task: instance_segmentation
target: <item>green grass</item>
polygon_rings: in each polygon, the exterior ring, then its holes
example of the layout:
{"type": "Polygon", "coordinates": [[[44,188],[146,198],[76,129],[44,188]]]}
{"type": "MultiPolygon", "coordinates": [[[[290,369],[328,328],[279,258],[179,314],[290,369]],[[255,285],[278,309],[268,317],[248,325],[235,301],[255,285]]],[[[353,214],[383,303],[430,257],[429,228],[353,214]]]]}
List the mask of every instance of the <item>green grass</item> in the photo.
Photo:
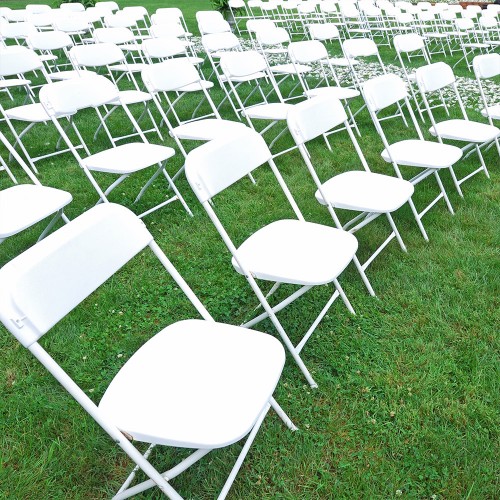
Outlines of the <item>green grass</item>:
{"type": "MultiPolygon", "coordinates": [[[[320,388],[311,391],[293,361],[288,359],[275,397],[300,429],[297,433],[288,432],[276,416],[270,412],[230,492],[230,498],[384,498],[404,498],[494,499],[499,497],[500,362],[499,321],[499,158],[494,148],[484,154],[492,179],[481,174],[463,184],[464,200],[457,195],[447,171],[441,175],[457,215],[451,216],[441,201],[423,220],[431,241],[424,242],[407,205],[394,215],[409,252],[405,254],[392,242],[367,271],[378,298],[369,297],[354,267],[350,266],[339,279],[358,314],[353,316],[337,301],[302,353],[320,388]]],[[[131,469],[131,462],[25,349],[2,328],[0,335],[0,499],[91,499],[111,497],[131,469]]],[[[41,342],[97,402],[114,374],[135,349],[166,325],[195,313],[150,253],[145,251],[67,317],[41,342]]],[[[233,271],[228,253],[184,177],[177,184],[195,214],[191,219],[177,202],[144,219],[159,244],[217,320],[238,324],[249,317],[256,301],[245,280],[233,271]]],[[[215,200],[218,213],[236,242],[273,218],[292,216],[268,169],[256,171],[257,187],[245,179],[215,200]]],[[[173,482],[174,488],[189,498],[215,498],[241,447],[237,445],[212,453],[173,482]]],[[[38,163],[42,183],[71,191],[74,198],[66,213],[73,219],[96,202],[97,196],[74,161],[68,155],[38,163]]],[[[331,225],[328,212],[314,200],[314,186],[297,151],[276,160],[306,219],[331,225]]],[[[322,177],[360,166],[344,133],[330,137],[334,153],[328,152],[322,141],[313,141],[310,150],[322,177]]],[[[319,287],[279,316],[296,342],[331,292],[330,288],[319,287]]],[[[359,114],[360,143],[373,170],[393,174],[380,157],[382,145],[366,112],[359,114]]],[[[128,179],[110,198],[138,212],[164,196],[164,185],[158,181],[137,207],[131,203],[146,176],[128,179]]],[[[34,243],[44,226],[40,224],[0,245],[1,266],[34,243]]],[[[358,234],[362,261],[388,233],[387,223],[381,217],[358,234]]],[[[52,147],[57,136],[49,125],[31,133],[30,150],[52,147]]],[[[108,147],[104,136],[92,144],[94,119],[86,112],[77,121],[93,150],[108,147]]],[[[151,460],[165,471],[186,454],[181,450],[157,450],[151,460]]],[[[430,179],[417,186],[414,200],[419,207],[437,193],[435,183],[430,179]]],[[[195,10],[209,9],[208,1],[193,1],[180,4],[192,29],[195,10]]],[[[408,136],[400,121],[383,124],[392,141],[408,136]]],[[[183,164],[179,151],[169,164],[171,173],[183,164]]],[[[460,164],[456,171],[467,172],[476,162],[474,157],[460,164]]],[[[174,2],[146,2],[150,11],[174,2]]],[[[141,498],[160,498],[158,491],[152,490],[141,498]]],[[[393,62],[393,52],[384,49],[384,60],[393,62]]],[[[124,127],[123,120],[117,115],[113,126],[124,127]]],[[[234,118],[226,105],[222,112],[226,118],[234,118]]],[[[289,146],[292,140],[285,136],[279,146],[289,146]]],[[[213,98],[219,103],[222,94],[215,89],[213,98]]],[[[260,327],[273,334],[270,322],[260,327]]],[[[23,179],[20,169],[13,165],[14,174],[23,179]]],[[[19,8],[24,2],[5,2],[19,8]]],[[[0,187],[9,185],[3,174],[0,187]]],[[[456,72],[467,77],[462,65],[456,72]]]]}

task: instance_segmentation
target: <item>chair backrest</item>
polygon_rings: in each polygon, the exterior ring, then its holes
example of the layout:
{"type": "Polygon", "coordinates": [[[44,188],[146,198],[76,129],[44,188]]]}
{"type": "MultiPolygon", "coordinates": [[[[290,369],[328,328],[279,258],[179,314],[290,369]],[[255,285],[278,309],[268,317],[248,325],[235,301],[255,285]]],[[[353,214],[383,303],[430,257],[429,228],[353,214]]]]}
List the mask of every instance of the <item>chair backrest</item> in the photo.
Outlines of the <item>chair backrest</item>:
{"type": "Polygon", "coordinates": [[[291,61],[302,64],[306,64],[326,59],[328,58],[328,52],[322,42],[318,40],[305,40],[307,41],[293,42],[288,46],[288,51],[291,61]]]}
{"type": "Polygon", "coordinates": [[[398,76],[394,74],[385,74],[371,79],[364,83],[362,88],[365,101],[369,109],[375,113],[408,97],[408,95],[404,81],[398,76]]]}
{"type": "Polygon", "coordinates": [[[141,48],[146,56],[150,58],[166,58],[181,54],[186,54],[186,47],[183,42],[174,36],[167,37],[146,39],[142,43],[141,48]]]}
{"type": "Polygon", "coordinates": [[[122,50],[116,45],[112,43],[95,43],[97,44],[80,45],[72,47],[69,52],[69,56],[70,58],[76,66],[93,67],[99,67],[117,63],[125,60],[125,56],[122,50]]]}
{"type": "Polygon", "coordinates": [[[455,77],[452,68],[447,64],[443,62],[439,62],[420,67],[415,72],[417,84],[422,92],[432,92],[453,84],[455,81],[455,77]]]}
{"type": "Polygon", "coordinates": [[[414,33],[404,34],[396,35],[393,40],[394,45],[395,49],[398,53],[406,53],[425,49],[425,42],[422,36],[418,34],[414,33]]]}
{"type": "Polygon", "coordinates": [[[186,33],[182,25],[176,22],[171,21],[169,22],[163,22],[160,24],[154,24],[149,28],[150,34],[153,38],[174,37],[179,37],[177,38],[185,37],[186,33]]]}
{"type": "Polygon", "coordinates": [[[58,116],[76,112],[81,109],[100,106],[112,102],[116,102],[119,96],[119,92],[115,85],[109,80],[103,76],[97,75],[78,78],[47,84],[41,88],[39,96],[40,102],[51,117],[58,117],[58,116]]]}
{"type": "Polygon", "coordinates": [[[474,72],[477,78],[492,78],[496,76],[500,75],[500,54],[493,53],[489,54],[478,55],[474,58],[473,63],[474,72]]]}
{"type": "Polygon", "coordinates": [[[222,50],[229,50],[239,48],[241,48],[240,42],[238,38],[232,33],[227,32],[225,33],[218,33],[203,35],[202,38],[202,44],[205,49],[207,53],[216,52],[222,50]]]}
{"type": "Polygon", "coordinates": [[[5,77],[24,73],[36,70],[43,69],[43,63],[38,55],[33,50],[26,47],[16,45],[14,46],[0,47],[0,76],[5,77]]]}
{"type": "Polygon", "coordinates": [[[296,104],[288,111],[287,118],[288,128],[297,145],[303,144],[331,130],[347,120],[347,115],[343,106],[339,99],[329,96],[320,96],[296,104]]]}
{"type": "Polygon", "coordinates": [[[373,40],[366,38],[354,38],[345,40],[342,45],[345,55],[352,58],[359,57],[366,57],[379,54],[377,46],[373,40]]]}
{"type": "Polygon", "coordinates": [[[235,78],[244,77],[261,72],[267,72],[268,67],[265,59],[261,54],[256,51],[245,51],[243,52],[230,52],[222,54],[220,60],[220,65],[225,75],[229,78],[235,78]]]}
{"type": "Polygon", "coordinates": [[[49,12],[35,13],[37,14],[32,13],[28,13],[26,20],[37,28],[42,27],[52,26],[54,21],[54,16],[52,12],[48,11],[49,12]]]}
{"type": "Polygon", "coordinates": [[[475,25],[473,20],[469,18],[460,18],[455,20],[455,25],[458,30],[466,31],[474,29],[475,25]]]}
{"type": "Polygon", "coordinates": [[[10,22],[7,24],[2,26],[1,33],[2,38],[22,38],[28,36],[33,33],[37,33],[37,28],[30,22],[10,22]]]}
{"type": "Polygon", "coordinates": [[[310,35],[312,39],[323,41],[334,39],[339,39],[339,32],[338,28],[335,24],[331,23],[317,23],[308,25],[310,35]]]}
{"type": "Polygon", "coordinates": [[[256,35],[257,41],[263,46],[268,46],[281,44],[290,42],[290,37],[286,29],[282,28],[274,28],[270,29],[257,30],[256,35]]]}
{"type": "Polygon", "coordinates": [[[45,4],[29,4],[27,5],[26,6],[26,10],[28,13],[35,14],[50,12],[52,9],[49,5],[45,4]]]}
{"type": "Polygon", "coordinates": [[[0,320],[25,347],[29,347],[140,251],[146,247],[153,239],[143,222],[122,205],[104,204],[90,210],[37,244],[4,266],[0,271],[2,286],[0,292],[0,320]]]}
{"type": "Polygon", "coordinates": [[[30,35],[27,40],[30,47],[36,50],[56,50],[73,46],[73,42],[71,38],[67,33],[60,31],[47,31],[43,32],[40,32],[30,35]]]}
{"type": "Polygon", "coordinates": [[[118,11],[119,9],[119,5],[114,1],[101,1],[95,3],[95,6],[99,8],[106,9],[110,11],[118,11]]]}
{"type": "Polygon", "coordinates": [[[72,32],[85,31],[91,28],[87,17],[84,13],[75,13],[78,15],[62,16],[58,16],[55,18],[54,25],[55,29],[70,33],[72,32]]]}
{"type": "Polygon", "coordinates": [[[272,155],[263,138],[256,132],[252,130],[245,130],[236,135],[211,141],[195,149],[188,154],[185,165],[186,176],[193,190],[200,201],[204,203],[257,168],[271,159],[272,155]]]}
{"type": "Polygon", "coordinates": [[[66,11],[71,12],[84,12],[85,8],[83,4],[81,3],[73,2],[69,2],[71,3],[61,3],[60,7],[59,8],[66,11]]]}
{"type": "Polygon", "coordinates": [[[249,19],[246,24],[247,30],[251,33],[256,33],[261,30],[275,29],[277,27],[275,22],[270,19],[249,19]]]}
{"type": "Polygon", "coordinates": [[[93,35],[96,41],[102,43],[124,44],[128,43],[135,42],[135,37],[133,33],[129,28],[125,27],[109,27],[107,28],[99,28],[95,29],[93,35]]]}
{"type": "Polygon", "coordinates": [[[149,65],[141,72],[141,77],[149,92],[155,93],[158,92],[176,91],[180,88],[193,83],[199,82],[201,79],[199,74],[195,67],[186,59],[172,59],[158,63],[149,65]]]}

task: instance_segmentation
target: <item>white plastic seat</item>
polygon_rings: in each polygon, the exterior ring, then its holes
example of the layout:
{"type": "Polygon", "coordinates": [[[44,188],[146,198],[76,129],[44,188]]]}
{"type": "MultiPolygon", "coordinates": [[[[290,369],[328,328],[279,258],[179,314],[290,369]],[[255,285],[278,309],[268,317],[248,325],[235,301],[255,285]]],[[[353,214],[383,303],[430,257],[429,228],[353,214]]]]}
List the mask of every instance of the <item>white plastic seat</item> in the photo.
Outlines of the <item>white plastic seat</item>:
{"type": "Polygon", "coordinates": [[[376,129],[381,138],[385,148],[382,153],[383,160],[393,165],[397,177],[403,178],[400,166],[416,167],[422,170],[409,180],[415,186],[431,175],[436,179],[440,192],[424,209],[418,212],[412,200],[409,200],[409,204],[423,237],[428,241],[428,235],[422,223],[422,219],[429,210],[443,198],[451,214],[455,214],[439,175],[439,171],[447,168],[453,176],[453,167],[462,156],[462,150],[454,146],[440,144],[424,140],[422,133],[409,102],[409,95],[404,82],[401,78],[393,74],[387,74],[369,80],[363,86],[363,93],[367,106],[376,129]],[[401,110],[400,104],[404,104],[410,115],[413,126],[419,139],[407,139],[390,144],[381,125],[381,121],[378,114],[396,105],[401,110]]]}
{"type": "MultiPolygon", "coordinates": [[[[283,283],[303,285],[320,285],[329,283],[339,276],[351,261],[359,245],[355,237],[348,237],[348,233],[321,225],[301,220],[280,220],[271,223],[255,232],[237,249],[238,259],[245,263],[247,269],[251,269],[254,277],[258,279],[283,283]]],[[[241,268],[233,256],[232,262],[234,267],[240,274],[244,274],[245,270],[241,268]]]]}
{"type": "MultiPolygon", "coordinates": [[[[300,103],[290,110],[287,119],[289,130],[310,173],[317,187],[315,197],[322,205],[326,205],[337,228],[354,233],[379,216],[385,214],[392,229],[391,233],[361,267],[363,272],[393,238],[397,239],[403,251],[406,249],[394,222],[391,214],[409,200],[414,190],[413,185],[407,181],[379,174],[372,173],[350,127],[347,114],[339,100],[331,96],[324,96],[300,103]],[[314,139],[330,133],[340,126],[347,130],[348,134],[364,170],[339,173],[325,181],[321,181],[313,164],[312,157],[305,144],[314,139]],[[346,223],[342,224],[336,211],[337,208],[360,212],[346,223]]],[[[371,287],[367,284],[369,291],[373,294],[371,287]]],[[[331,146],[327,143],[331,151],[331,146]]]]}
{"type": "Polygon", "coordinates": [[[418,68],[416,72],[416,80],[430,119],[432,126],[429,130],[431,134],[438,138],[439,142],[445,140],[453,140],[467,143],[462,148],[463,152],[476,152],[480,160],[480,167],[459,179],[452,169],[450,170],[457,192],[463,197],[461,184],[482,170],[489,179],[489,174],[480,148],[494,142],[498,143],[498,138],[500,134],[500,129],[495,126],[469,120],[458,90],[452,68],[443,61],[418,68]],[[428,94],[450,88],[456,98],[462,114],[463,119],[452,119],[439,122],[436,121],[429,103],[428,94]]]}
{"type": "Polygon", "coordinates": [[[0,157],[0,164],[4,166],[15,185],[0,191],[0,235],[0,243],[7,238],[19,233],[48,217],[53,216],[49,224],[41,234],[39,240],[45,236],[59,219],[69,222],[63,210],[72,200],[72,196],[69,192],[42,185],[34,175],[3,134],[0,131],[0,141],[12,155],[34,184],[18,184],[7,165],[0,157]]]}
{"type": "Polygon", "coordinates": [[[181,498],[172,485],[173,479],[212,450],[227,446],[248,436],[239,456],[222,488],[219,498],[225,498],[271,405],[290,430],[297,429],[273,398],[272,394],[279,380],[285,359],[284,349],[277,340],[266,334],[220,323],[216,323],[160,248],[142,222],[126,208],[111,203],[93,208],[7,264],[0,271],[0,320],[16,339],[36,357],[111,438],[137,465],[114,498],[125,498],[157,486],[163,494],[173,499],[181,498]],[[172,323],[150,339],[129,359],[112,379],[99,404],[95,403],[37,341],[74,308],[146,247],[152,251],[203,319],[191,319],[172,323]],[[195,448],[192,453],[169,471],[161,474],[148,460],[151,451],[157,444],[185,448],[195,448]],[[151,479],[132,485],[139,468],[151,479]],[[136,448],[132,441],[146,442],[150,445],[145,455],[136,448]]]}
{"type": "MultiPolygon", "coordinates": [[[[354,236],[344,231],[305,221],[297,205],[272,159],[272,155],[261,136],[253,130],[246,130],[240,134],[211,141],[190,152],[186,160],[186,175],[193,190],[204,207],[233,257],[233,265],[238,272],[244,275],[265,311],[243,325],[245,327],[252,327],[267,318],[271,320],[292,356],[311,386],[316,388],[316,383],[300,357],[300,352],[336,298],[340,295],[349,310],[353,310],[337,280],[338,275],[355,257],[357,242],[354,236]],[[296,216],[297,220],[285,219],[271,222],[257,230],[237,248],[222,225],[210,202],[218,194],[265,163],[270,166],[296,216]],[[335,290],[329,300],[297,346],[293,345],[276,315],[281,310],[316,285],[334,283],[335,290]],[[273,307],[267,301],[282,283],[297,285],[299,289],[273,307]],[[256,279],[275,282],[266,296],[256,279]]],[[[240,214],[238,225],[244,221],[240,214]]]]}
{"type": "MultiPolygon", "coordinates": [[[[163,174],[174,195],[142,213],[139,217],[143,217],[174,201],[179,200],[188,214],[192,213],[166,170],[167,160],[173,156],[175,152],[172,148],[149,143],[126,105],[121,103],[118,90],[112,82],[101,76],[95,76],[87,79],[82,78],[49,84],[43,87],[40,92],[40,100],[55,126],[92,185],[98,193],[100,202],[109,203],[107,196],[130,175],[134,173],[156,165],[156,170],[140,191],[135,202],[139,200],[157,177],[163,174]],[[62,111],[74,113],[87,108],[94,109],[100,117],[99,107],[110,106],[121,106],[142,141],[138,143],[126,143],[92,155],[85,146],[87,157],[82,158],[78,153],[75,146],[59,123],[59,117],[62,111]],[[92,174],[93,171],[119,175],[117,179],[112,182],[104,192],[92,174]]],[[[75,124],[75,130],[83,146],[82,137],[75,124]]],[[[105,123],[103,127],[107,130],[105,123]]]]}

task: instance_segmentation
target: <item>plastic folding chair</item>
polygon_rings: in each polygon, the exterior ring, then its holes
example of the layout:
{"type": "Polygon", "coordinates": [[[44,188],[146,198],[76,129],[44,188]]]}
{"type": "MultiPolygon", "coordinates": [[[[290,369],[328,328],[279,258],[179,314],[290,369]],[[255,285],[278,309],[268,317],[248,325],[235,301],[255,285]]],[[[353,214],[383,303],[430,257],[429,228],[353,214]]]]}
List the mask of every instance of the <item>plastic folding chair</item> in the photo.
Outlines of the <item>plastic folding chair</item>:
{"type": "Polygon", "coordinates": [[[289,56],[293,64],[309,65],[316,64],[317,68],[314,77],[311,81],[312,85],[309,83],[308,74],[299,72],[297,74],[298,79],[302,86],[305,95],[309,98],[324,95],[332,96],[343,101],[348,111],[352,124],[360,136],[360,133],[349,105],[349,100],[359,96],[360,92],[357,89],[342,87],[335,71],[331,63],[326,47],[318,40],[307,40],[309,41],[293,42],[288,47],[289,56]]]}
{"type": "MultiPolygon", "coordinates": [[[[187,36],[193,35],[189,31],[184,17],[181,9],[174,7],[168,8],[158,8],[155,13],[155,15],[159,16],[158,19],[173,19],[180,23],[184,30],[187,36]]],[[[160,21],[161,23],[165,21],[160,21]]]]}
{"type": "MultiPolygon", "coordinates": [[[[500,103],[489,105],[482,83],[482,79],[494,78],[500,75],[500,54],[486,54],[484,55],[476,56],[473,61],[473,66],[484,107],[481,111],[482,115],[488,118],[490,125],[494,125],[493,120],[500,120],[500,103]]],[[[498,145],[498,137],[497,139],[497,147],[498,145]]]]}
{"type": "MultiPolygon", "coordinates": [[[[26,140],[25,135],[37,124],[46,124],[50,120],[42,105],[33,99],[34,92],[30,82],[27,78],[38,72],[46,82],[50,81],[40,57],[31,49],[18,45],[0,48],[0,77],[11,77],[0,82],[5,84],[6,88],[21,87],[26,90],[26,98],[24,104],[8,108],[4,108],[0,103],[0,115],[5,121],[14,138],[13,146],[20,149],[34,172],[38,173],[36,163],[41,160],[70,151],[67,149],[59,150],[57,144],[54,151],[47,153],[37,152],[37,157],[29,151],[25,144],[26,140]],[[15,129],[14,123],[22,123],[25,127],[19,132],[15,129]]],[[[65,114],[63,118],[69,118],[71,114],[65,114]]]]}
{"type": "Polygon", "coordinates": [[[19,184],[1,157],[0,162],[15,185],[0,191],[0,211],[2,215],[0,219],[0,243],[43,220],[52,215],[51,220],[40,236],[38,242],[45,237],[60,219],[67,223],[68,219],[64,213],[64,207],[72,201],[72,194],[62,190],[44,186],[38,180],[4,135],[0,131],[0,141],[23,169],[33,184],[19,184]]]}
{"type": "MultiPolygon", "coordinates": [[[[267,318],[271,320],[284,343],[310,385],[317,388],[316,383],[300,356],[300,352],[339,294],[350,312],[354,312],[337,279],[350,262],[354,261],[368,286],[368,281],[355,256],[358,244],[355,236],[342,230],[305,221],[285,182],[272,159],[272,155],[261,136],[250,129],[242,134],[209,142],[190,152],[186,160],[186,177],[233,257],[232,263],[238,273],[244,275],[265,311],[241,326],[252,327],[267,318]],[[257,230],[237,248],[221,223],[209,201],[215,196],[263,164],[269,164],[297,218],[277,220],[257,230]],[[335,288],[334,292],[297,346],[293,345],[287,333],[277,318],[276,314],[315,286],[333,283],[335,288]],[[267,300],[282,284],[296,285],[300,288],[272,307],[267,300]],[[262,290],[257,280],[274,283],[267,293],[262,290]]],[[[241,228],[242,220],[241,213],[238,222],[241,228]]]]}
{"type": "MultiPolygon", "coordinates": [[[[176,153],[172,148],[148,143],[146,138],[126,105],[120,101],[119,92],[114,84],[102,76],[88,77],[53,83],[44,86],[40,92],[40,101],[65,142],[99,196],[99,203],[103,202],[108,203],[107,196],[131,174],[156,166],[155,172],[142,188],[135,201],[137,203],[158,176],[162,175],[166,178],[168,185],[174,192],[173,196],[142,213],[139,217],[143,217],[178,199],[191,217],[192,213],[166,170],[166,161],[176,153]],[[107,105],[121,105],[127,116],[141,138],[143,142],[128,143],[90,155],[88,150],[78,129],[74,123],[74,130],[80,143],[84,146],[88,156],[82,159],[75,146],[59,122],[59,116],[63,113],[74,113],[86,108],[95,109],[101,123],[103,123],[102,113],[99,109],[107,105]],[[92,172],[118,175],[117,179],[103,192],[92,172]]],[[[103,127],[107,130],[105,123],[103,127]]]]}
{"type": "Polygon", "coordinates": [[[201,35],[220,33],[231,32],[231,28],[228,22],[223,18],[222,14],[218,11],[197,11],[196,14],[196,19],[198,24],[198,28],[201,35]]]}
{"type": "MultiPolygon", "coordinates": [[[[157,124],[151,112],[148,107],[151,97],[148,93],[141,90],[134,74],[144,69],[148,65],[144,64],[138,64],[132,65],[127,62],[124,52],[118,46],[113,43],[96,43],[91,45],[83,45],[72,47],[69,52],[69,56],[76,70],[88,70],[88,68],[104,68],[113,82],[117,85],[120,78],[114,78],[114,73],[122,74],[120,76],[128,76],[133,86],[132,89],[124,90],[120,90],[119,97],[121,103],[128,106],[138,104],[142,106],[142,112],[138,119],[138,123],[147,114],[153,127],[141,133],[155,133],[162,140],[162,136],[157,124]]],[[[113,136],[108,129],[108,135],[113,145],[119,141],[137,135],[137,131],[121,136],[113,136]]],[[[104,122],[112,115],[119,106],[111,106],[103,118],[104,122]]],[[[96,138],[101,129],[101,125],[95,130],[94,139],[96,138]]]]}
{"type": "Polygon", "coordinates": [[[385,214],[392,230],[390,234],[362,265],[364,271],[386,246],[395,238],[403,251],[407,250],[391,215],[409,200],[414,191],[413,185],[408,181],[389,176],[372,173],[348,122],[348,117],[340,101],[332,96],[322,96],[298,104],[288,111],[287,122],[288,128],[317,187],[316,198],[322,205],[326,205],[337,228],[346,230],[353,234],[380,216],[385,214]],[[341,125],[346,128],[364,171],[351,171],[338,174],[323,182],[319,178],[306,143],[331,131],[341,125]],[[335,208],[361,212],[346,223],[342,224],[335,208]]]}
{"type": "MultiPolygon", "coordinates": [[[[174,139],[184,157],[188,155],[181,140],[208,141],[220,137],[226,137],[247,127],[242,123],[228,120],[223,120],[211,98],[204,83],[195,67],[187,59],[175,59],[149,65],[142,73],[142,79],[171,135],[174,139]],[[202,99],[189,119],[182,121],[174,107],[185,94],[192,96],[194,92],[202,93],[202,99]],[[203,102],[207,102],[211,112],[207,115],[200,117],[195,116],[197,110],[203,102]],[[161,100],[162,94],[167,104],[166,109],[161,100]],[[175,99],[170,99],[168,94],[174,94],[175,99]],[[170,119],[169,114],[174,121],[173,125],[170,119]]],[[[173,176],[174,181],[185,167],[183,167],[173,176]]]]}
{"type": "Polygon", "coordinates": [[[455,68],[460,62],[465,60],[468,69],[472,71],[472,63],[469,59],[471,55],[478,51],[482,53],[487,52],[490,48],[490,43],[479,42],[476,38],[476,27],[474,21],[469,18],[463,18],[461,19],[456,19],[455,24],[456,28],[461,34],[457,37],[463,54],[461,58],[455,62],[453,68],[455,68]]]}
{"type": "Polygon", "coordinates": [[[274,409],[290,430],[297,429],[272,397],[281,374],[285,359],[284,349],[277,340],[267,334],[215,322],[208,312],[157,244],[143,223],[127,209],[118,205],[109,204],[91,209],[1,268],[0,320],[18,341],[29,350],[137,466],[113,498],[124,499],[156,486],[170,499],[182,499],[171,483],[173,479],[214,449],[226,447],[248,436],[219,496],[225,498],[270,407],[274,409]],[[38,341],[56,324],[146,247],[152,251],[203,319],[191,319],[172,323],[151,338],[128,359],[111,381],[100,401],[97,405],[38,341]],[[194,450],[188,457],[163,474],[148,461],[151,452],[157,445],[194,450]],[[133,486],[136,473],[143,470],[148,479],[133,486]],[[132,441],[150,445],[144,455],[132,441]]]}
{"type": "Polygon", "coordinates": [[[453,208],[449,200],[438,172],[446,168],[452,170],[453,165],[462,158],[462,151],[457,147],[424,140],[422,133],[409,102],[409,96],[404,81],[399,77],[393,74],[387,74],[375,78],[365,83],[363,87],[363,92],[367,106],[376,129],[380,136],[385,148],[381,155],[385,161],[392,164],[398,177],[403,178],[400,167],[414,167],[420,172],[410,179],[411,184],[416,185],[433,174],[441,192],[422,210],[418,212],[412,200],[407,200],[424,239],[428,242],[428,236],[422,223],[422,219],[425,215],[439,200],[444,199],[450,212],[454,214],[453,208]],[[406,106],[419,139],[407,139],[390,144],[384,132],[378,114],[384,110],[401,103],[406,106]]]}
{"type": "Polygon", "coordinates": [[[475,151],[480,159],[480,167],[458,180],[452,168],[450,172],[459,195],[463,197],[460,185],[482,170],[489,179],[489,174],[480,149],[499,139],[500,129],[491,125],[469,120],[465,107],[458,91],[455,77],[452,68],[444,62],[439,62],[416,69],[416,80],[432,125],[429,132],[438,139],[441,144],[445,139],[467,143],[461,150],[468,155],[475,151]],[[439,122],[436,121],[429,103],[428,94],[445,88],[451,89],[459,105],[462,116],[462,119],[451,119],[439,122]]]}
{"type": "MultiPolygon", "coordinates": [[[[338,43],[341,51],[342,51],[342,41],[339,30],[337,25],[333,23],[324,23],[320,24],[313,24],[308,26],[311,39],[320,41],[323,43],[334,41],[338,43]]],[[[341,57],[330,57],[329,61],[332,66],[349,67],[349,62],[343,52],[341,57]]],[[[353,64],[357,64],[355,59],[350,61],[353,64]]]]}
{"type": "MultiPolygon", "coordinates": [[[[395,36],[393,42],[395,50],[409,89],[417,110],[422,121],[425,122],[424,112],[425,108],[415,89],[416,83],[415,71],[410,69],[405,63],[403,59],[403,54],[407,57],[409,63],[413,57],[422,57],[426,65],[431,63],[425,44],[424,38],[420,35],[416,33],[408,33],[395,36]]],[[[442,92],[439,92],[439,101],[432,105],[433,108],[443,107],[449,116],[449,110],[442,92]]]]}
{"type": "MultiPolygon", "coordinates": [[[[235,101],[233,105],[237,114],[244,116],[251,128],[255,129],[254,121],[264,120],[270,122],[259,133],[264,134],[277,124],[285,121],[288,111],[294,104],[285,103],[271,71],[263,55],[255,51],[245,51],[243,52],[228,52],[221,55],[220,65],[230,89],[231,95],[235,101]],[[279,102],[270,102],[269,97],[274,94],[279,102]],[[270,85],[270,90],[261,86],[265,83],[270,85]],[[247,92],[243,92],[246,87],[247,92]]],[[[285,126],[272,140],[268,147],[272,148],[278,139],[287,131],[285,126]]],[[[273,156],[278,156],[295,148],[295,146],[278,152],[273,156]]]]}

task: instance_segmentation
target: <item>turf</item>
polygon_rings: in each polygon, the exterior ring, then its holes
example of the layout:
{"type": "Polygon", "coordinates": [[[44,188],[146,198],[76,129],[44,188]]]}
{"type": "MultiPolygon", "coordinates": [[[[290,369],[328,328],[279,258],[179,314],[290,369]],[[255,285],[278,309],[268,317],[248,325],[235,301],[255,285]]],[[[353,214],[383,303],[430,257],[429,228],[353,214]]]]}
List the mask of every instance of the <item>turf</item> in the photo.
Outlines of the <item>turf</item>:
{"type": "MultiPolygon", "coordinates": [[[[294,434],[286,430],[279,419],[270,412],[230,492],[230,498],[447,498],[492,499],[500,497],[499,460],[500,397],[499,286],[499,156],[493,148],[484,154],[492,179],[480,174],[463,184],[465,198],[458,197],[447,171],[441,176],[457,214],[452,216],[441,201],[423,218],[431,241],[424,242],[407,205],[394,215],[409,252],[405,255],[393,241],[367,270],[378,297],[371,299],[352,265],[339,278],[357,314],[353,316],[337,301],[302,353],[320,388],[312,391],[290,358],[274,395],[299,428],[294,434]]],[[[110,498],[130,471],[131,462],[36,361],[2,328],[0,332],[0,499],[110,498]]],[[[167,324],[195,313],[150,253],[144,252],[55,327],[42,343],[97,402],[114,374],[135,349],[167,324]]],[[[238,324],[250,316],[257,302],[245,280],[231,269],[230,256],[183,176],[177,184],[195,215],[191,219],[177,202],[144,219],[149,229],[216,320],[238,324]]],[[[257,169],[255,187],[246,178],[215,200],[217,211],[236,243],[269,220],[293,215],[267,169],[257,169]]],[[[175,488],[190,499],[216,497],[241,446],[237,445],[213,453],[172,482],[175,488]]],[[[41,182],[70,191],[74,198],[66,213],[73,219],[94,204],[98,197],[73,159],[68,155],[39,163],[41,182]]],[[[314,200],[314,186],[297,151],[276,160],[306,219],[332,225],[328,212],[314,200]]],[[[309,147],[323,180],[333,173],[360,167],[345,133],[331,136],[332,153],[318,140],[309,147]]],[[[279,316],[296,341],[330,294],[329,287],[319,287],[279,316]]],[[[380,157],[382,144],[366,111],[359,114],[360,143],[373,170],[393,174],[380,157]]],[[[139,211],[165,196],[165,185],[158,181],[137,207],[132,202],[145,177],[140,175],[125,182],[110,199],[139,211]]],[[[40,224],[0,245],[0,266],[34,244],[44,225],[40,224]]],[[[388,233],[387,223],[380,218],[357,234],[362,261],[388,233]]],[[[170,2],[143,2],[152,13],[158,6],[179,5],[195,34],[194,12],[211,8],[208,1],[170,2]]],[[[103,135],[92,143],[95,121],[90,113],[83,113],[77,122],[93,151],[109,147],[103,135]]],[[[30,150],[51,149],[57,136],[49,125],[31,133],[30,150]]],[[[186,454],[181,450],[157,450],[151,460],[165,471],[186,454]]],[[[415,202],[420,207],[437,192],[431,178],[416,187],[415,202]]],[[[383,125],[393,140],[409,136],[402,123],[394,120],[383,125]]],[[[476,161],[474,156],[459,165],[458,172],[468,172],[476,161]]],[[[183,164],[179,151],[168,167],[172,173],[183,164]]],[[[392,50],[383,49],[384,61],[394,63],[392,50]]],[[[224,117],[234,119],[229,106],[221,108],[224,117]]],[[[1,5],[20,7],[28,2],[10,1],[1,5]]],[[[159,492],[153,490],[141,498],[160,498],[159,492]]],[[[113,126],[124,127],[123,117],[116,116],[113,126]]],[[[278,145],[291,146],[291,138],[285,136],[278,145]]],[[[262,323],[261,329],[274,333],[271,323],[262,323]]],[[[223,96],[216,88],[212,95],[217,103],[223,96]]],[[[10,184],[4,174],[0,179],[1,188],[10,184]]],[[[461,65],[456,73],[471,77],[461,65]]],[[[19,168],[13,166],[15,175],[24,180],[19,168]]],[[[481,119],[472,109],[470,118],[481,119]]]]}

